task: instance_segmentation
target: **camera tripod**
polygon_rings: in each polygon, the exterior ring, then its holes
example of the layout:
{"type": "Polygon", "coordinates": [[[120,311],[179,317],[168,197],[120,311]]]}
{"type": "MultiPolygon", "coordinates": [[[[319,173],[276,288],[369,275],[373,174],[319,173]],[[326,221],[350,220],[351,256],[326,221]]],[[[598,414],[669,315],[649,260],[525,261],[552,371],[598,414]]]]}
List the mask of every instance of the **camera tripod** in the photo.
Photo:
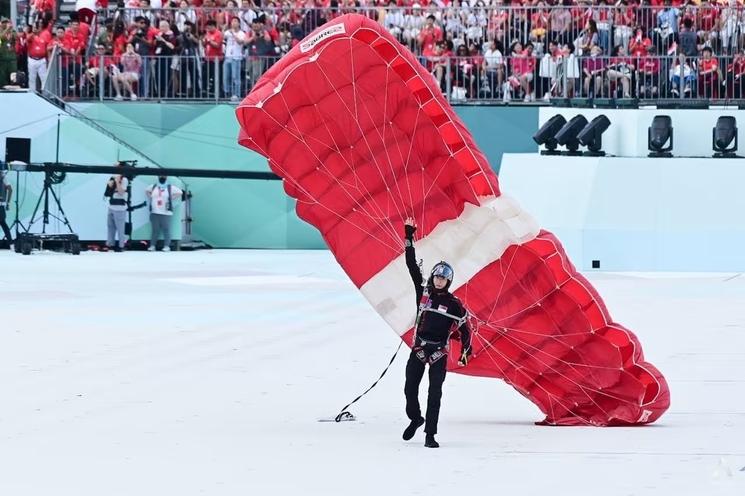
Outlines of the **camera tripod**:
{"type": "Polygon", "coordinates": [[[49,216],[53,217],[57,220],[64,223],[72,235],[74,232],[68,219],[63,209],[59,198],[52,188],[53,184],[60,184],[64,179],[66,175],[63,171],[58,177],[52,171],[44,171],[45,175],[43,188],[35,207],[28,226],[25,230],[27,234],[36,221],[43,220],[42,230],[42,234],[46,234],[46,227],[49,222],[49,216]],[[49,213],[49,199],[50,193],[62,217],[61,218],[49,213]],[[43,199],[44,205],[41,219],[35,218],[43,199]]]}

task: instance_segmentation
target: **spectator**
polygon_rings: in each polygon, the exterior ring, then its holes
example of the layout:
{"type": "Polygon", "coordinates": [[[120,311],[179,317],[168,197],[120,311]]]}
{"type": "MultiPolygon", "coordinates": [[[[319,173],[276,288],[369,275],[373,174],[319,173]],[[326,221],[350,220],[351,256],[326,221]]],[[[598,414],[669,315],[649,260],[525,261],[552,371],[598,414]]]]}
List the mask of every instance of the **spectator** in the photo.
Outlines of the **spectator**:
{"type": "Polygon", "coordinates": [[[673,43],[678,30],[680,11],[676,8],[672,7],[671,0],[664,0],[664,7],[657,15],[657,25],[654,31],[656,37],[655,44],[659,51],[666,51],[669,46],[673,43]]]}
{"type": "Polygon", "coordinates": [[[155,48],[154,52],[156,60],[156,76],[158,96],[164,98],[169,96],[169,90],[171,70],[173,59],[173,55],[177,53],[177,42],[176,37],[170,28],[169,22],[165,20],[161,20],[159,24],[159,30],[154,38],[155,44],[155,48]]]}
{"type": "Polygon", "coordinates": [[[125,52],[121,57],[120,63],[122,67],[121,72],[115,74],[112,78],[116,94],[115,100],[121,101],[123,99],[121,89],[123,85],[125,91],[129,92],[131,100],[136,101],[137,97],[133,89],[133,85],[138,82],[140,76],[140,72],[143,61],[141,56],[135,51],[133,43],[127,43],[125,52]]]}
{"type": "Polygon", "coordinates": [[[696,75],[687,58],[681,51],[675,59],[673,65],[669,71],[669,78],[671,85],[670,93],[675,97],[679,97],[681,93],[681,88],[684,96],[690,97],[692,94],[692,84],[696,79],[696,75]]]}
{"type": "Polygon", "coordinates": [[[206,23],[206,32],[202,38],[204,49],[204,59],[202,69],[202,90],[206,92],[206,96],[214,95],[219,97],[219,81],[216,80],[220,63],[223,59],[223,34],[217,29],[215,20],[208,20],[206,23]]]}
{"type": "Polygon", "coordinates": [[[557,43],[553,40],[550,40],[546,51],[541,60],[539,68],[539,88],[537,94],[542,95],[543,101],[549,101],[553,92],[558,85],[557,77],[559,60],[561,56],[557,43]]]}
{"type": "Polygon", "coordinates": [[[197,17],[196,10],[191,6],[189,4],[187,0],[180,0],[178,9],[175,14],[175,25],[180,33],[183,33],[185,31],[186,23],[189,22],[193,25],[197,23],[197,17]]]}
{"type": "Polygon", "coordinates": [[[579,81],[581,74],[579,66],[579,61],[574,52],[574,47],[573,43],[563,44],[561,51],[561,58],[557,72],[557,80],[563,83],[561,89],[566,97],[573,98],[577,87],[579,86],[579,81]],[[566,87],[563,86],[564,77],[566,80],[566,87]]]}
{"type": "Polygon", "coordinates": [[[583,29],[575,42],[575,47],[579,56],[590,54],[592,47],[599,45],[599,37],[596,23],[593,19],[589,19],[586,23],[584,29],[583,29]]]}
{"type": "Polygon", "coordinates": [[[41,31],[41,27],[39,23],[35,23],[31,33],[27,35],[28,53],[28,61],[29,73],[28,77],[29,89],[35,92],[43,88],[47,74],[47,57],[51,49],[51,42],[41,31]],[[41,88],[39,85],[39,79],[41,83],[41,88]]]}
{"type": "Polygon", "coordinates": [[[741,48],[727,68],[727,87],[730,93],[730,97],[738,99],[745,97],[745,48],[741,48]]]}
{"type": "Polygon", "coordinates": [[[640,27],[637,26],[634,37],[630,40],[629,51],[630,55],[635,58],[647,56],[653,44],[652,40],[647,36],[640,27]]]}
{"type": "Polygon", "coordinates": [[[503,52],[504,49],[500,41],[492,40],[489,44],[487,49],[484,53],[483,60],[483,72],[487,80],[487,84],[489,89],[489,96],[492,98],[497,98],[497,92],[501,90],[505,77],[505,70],[503,52]]]}
{"type": "Polygon", "coordinates": [[[414,51],[415,46],[425,22],[425,20],[421,13],[421,5],[415,2],[412,6],[411,12],[405,16],[405,22],[403,32],[403,42],[409,46],[414,51]]]}
{"type": "Polygon", "coordinates": [[[643,53],[637,62],[639,83],[639,98],[655,98],[659,96],[660,80],[660,61],[656,54],[656,50],[652,44],[647,52],[643,53]]]}
{"type": "Polygon", "coordinates": [[[698,96],[706,98],[719,98],[719,89],[720,81],[724,81],[716,58],[713,54],[712,48],[708,46],[703,48],[702,52],[703,56],[698,65],[698,96]]]}
{"type": "Polygon", "coordinates": [[[418,36],[418,44],[421,50],[432,49],[436,42],[443,40],[443,34],[442,29],[435,24],[435,19],[434,15],[428,15],[424,25],[418,36]]]}
{"type": "Polygon", "coordinates": [[[513,89],[521,88],[524,96],[523,98],[524,102],[529,102],[534,99],[530,86],[534,76],[535,60],[532,54],[532,44],[524,51],[522,45],[518,40],[512,46],[510,52],[510,65],[511,73],[509,78],[503,87],[503,101],[508,102],[511,98],[510,94],[513,89]]]}
{"type": "Polygon", "coordinates": [[[606,72],[609,82],[617,84],[620,80],[623,98],[631,98],[631,94],[630,90],[632,77],[634,68],[631,58],[627,56],[626,49],[622,46],[615,46],[613,53],[613,57],[611,58],[606,72]]]}
{"type": "Polygon", "coordinates": [[[17,71],[16,50],[16,33],[8,19],[3,17],[0,21],[0,89],[10,83],[10,75],[17,71]]]}
{"type": "Polygon", "coordinates": [[[177,42],[180,52],[180,82],[179,87],[181,96],[194,97],[199,94],[198,88],[201,83],[198,77],[199,38],[195,34],[196,28],[195,24],[188,20],[184,22],[184,26],[178,37],[177,42]]]}
{"type": "Polygon", "coordinates": [[[699,36],[693,25],[693,20],[690,18],[684,18],[678,37],[679,43],[682,53],[689,57],[697,57],[701,45],[701,41],[699,36]]]}
{"type": "Polygon", "coordinates": [[[251,86],[255,85],[259,78],[267,67],[271,64],[271,57],[275,54],[273,41],[263,22],[261,17],[254,20],[252,24],[252,29],[247,38],[246,42],[248,50],[251,86]]]}
{"type": "Polygon", "coordinates": [[[532,11],[530,18],[530,24],[531,28],[530,35],[531,40],[543,43],[548,28],[550,15],[543,0],[540,0],[536,5],[536,9],[532,11]]]}
{"type": "Polygon", "coordinates": [[[590,48],[590,56],[583,59],[584,86],[584,95],[589,98],[597,98],[603,96],[602,87],[603,89],[603,81],[608,60],[601,56],[602,50],[599,46],[595,45],[590,48]],[[591,84],[593,92],[591,92],[591,84]]]}
{"type": "Polygon", "coordinates": [[[128,42],[133,44],[135,52],[140,55],[142,61],[140,81],[140,95],[145,98],[148,98],[150,94],[151,80],[152,61],[150,56],[153,48],[156,31],[149,25],[149,21],[144,16],[137,16],[135,19],[135,25],[129,38],[128,42]]]}
{"type": "Polygon", "coordinates": [[[398,41],[403,41],[403,33],[406,20],[402,10],[398,8],[395,0],[390,0],[388,4],[388,10],[384,19],[384,26],[398,41]]]}
{"type": "Polygon", "coordinates": [[[155,251],[157,243],[162,232],[163,238],[163,251],[167,252],[170,251],[171,237],[171,227],[173,212],[173,204],[174,200],[182,197],[183,193],[181,189],[168,183],[167,176],[159,176],[157,183],[150,186],[146,189],[146,194],[150,201],[151,240],[148,251],[155,251]]]}
{"type": "Polygon", "coordinates": [[[243,50],[248,38],[244,32],[240,30],[240,21],[237,17],[233,17],[230,25],[230,29],[226,30],[223,36],[225,43],[225,54],[223,68],[223,90],[225,95],[231,95],[231,101],[237,102],[239,98],[238,96],[241,92],[241,75],[242,71],[241,64],[244,58],[243,50]]]}
{"type": "Polygon", "coordinates": [[[731,49],[736,48],[738,40],[738,26],[739,28],[742,12],[742,7],[738,4],[737,0],[728,0],[725,5],[721,10],[719,39],[721,43],[722,53],[730,53],[731,49]]]}
{"type": "Polygon", "coordinates": [[[635,24],[635,17],[634,9],[629,8],[626,0],[621,0],[618,5],[618,8],[615,10],[613,28],[614,28],[614,46],[622,46],[628,49],[633,32],[633,27],[635,24]]]}
{"type": "Polygon", "coordinates": [[[106,90],[106,84],[109,77],[109,68],[113,65],[113,61],[110,56],[106,55],[105,47],[97,44],[95,53],[91,55],[86,66],[85,77],[86,85],[93,95],[98,95],[103,93],[98,90],[101,89],[106,90]]]}
{"type": "Polygon", "coordinates": [[[556,40],[558,43],[563,45],[573,40],[570,30],[572,23],[572,15],[570,10],[571,0],[562,0],[561,5],[558,5],[551,10],[549,21],[550,38],[556,40]]]}

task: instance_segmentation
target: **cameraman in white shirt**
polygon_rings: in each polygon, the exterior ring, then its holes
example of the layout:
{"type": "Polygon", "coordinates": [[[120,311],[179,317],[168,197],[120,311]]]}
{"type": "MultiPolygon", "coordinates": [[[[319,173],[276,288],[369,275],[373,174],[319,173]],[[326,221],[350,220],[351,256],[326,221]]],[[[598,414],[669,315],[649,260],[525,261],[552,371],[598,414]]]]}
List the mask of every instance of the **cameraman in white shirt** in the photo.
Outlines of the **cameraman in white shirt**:
{"type": "Polygon", "coordinates": [[[171,225],[173,213],[173,202],[183,197],[183,191],[177,187],[168,183],[166,176],[158,176],[158,183],[149,186],[146,190],[146,194],[150,201],[150,216],[152,233],[150,245],[147,251],[155,251],[158,239],[162,233],[164,242],[163,247],[163,251],[170,252],[171,234],[171,225]]]}

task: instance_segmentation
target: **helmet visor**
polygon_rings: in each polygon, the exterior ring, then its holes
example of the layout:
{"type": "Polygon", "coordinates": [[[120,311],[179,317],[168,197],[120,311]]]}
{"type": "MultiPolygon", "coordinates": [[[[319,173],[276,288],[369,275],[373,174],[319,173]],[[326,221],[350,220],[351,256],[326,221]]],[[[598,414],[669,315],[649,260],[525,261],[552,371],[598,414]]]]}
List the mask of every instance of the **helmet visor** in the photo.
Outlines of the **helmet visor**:
{"type": "Polygon", "coordinates": [[[432,271],[432,276],[437,276],[442,277],[450,281],[454,280],[453,279],[453,269],[449,265],[440,263],[435,266],[432,271]]]}

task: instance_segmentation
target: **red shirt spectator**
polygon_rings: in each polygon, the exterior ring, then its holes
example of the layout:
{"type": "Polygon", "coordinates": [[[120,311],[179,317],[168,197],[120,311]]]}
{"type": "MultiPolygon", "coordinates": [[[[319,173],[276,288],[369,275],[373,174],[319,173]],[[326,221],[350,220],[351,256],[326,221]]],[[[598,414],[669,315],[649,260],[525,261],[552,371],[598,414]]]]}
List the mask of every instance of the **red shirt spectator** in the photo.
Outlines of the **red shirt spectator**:
{"type": "Polygon", "coordinates": [[[727,70],[728,73],[732,73],[737,79],[745,73],[745,57],[741,53],[735,56],[734,61],[728,65],[727,70]]]}
{"type": "Polygon", "coordinates": [[[647,55],[640,58],[638,63],[640,72],[652,75],[659,75],[660,67],[660,60],[655,56],[647,55]]]}
{"type": "Polygon", "coordinates": [[[698,9],[699,20],[698,25],[702,31],[713,31],[720,15],[720,10],[717,5],[709,0],[703,0],[701,5],[698,9]]]}
{"type": "Polygon", "coordinates": [[[640,57],[645,56],[648,52],[648,47],[652,46],[652,42],[650,38],[646,36],[639,30],[637,30],[636,34],[630,41],[629,46],[629,50],[630,54],[634,57],[640,57]]]}
{"type": "Polygon", "coordinates": [[[77,64],[82,64],[82,57],[81,55],[85,49],[86,43],[79,35],[79,30],[78,35],[74,34],[71,30],[67,30],[62,41],[65,51],[72,56],[72,60],[77,64]]]}
{"type": "Polygon", "coordinates": [[[50,45],[50,41],[44,36],[37,32],[28,35],[27,42],[27,52],[29,57],[36,59],[46,58],[50,45]]]}
{"type": "Polygon", "coordinates": [[[222,60],[223,56],[223,34],[213,26],[208,25],[207,31],[203,37],[204,41],[205,59],[209,61],[218,60],[222,60]]]}
{"type": "Polygon", "coordinates": [[[700,73],[710,73],[715,71],[718,67],[718,63],[717,59],[712,57],[713,58],[704,58],[700,60],[699,65],[699,69],[700,73]]]}

